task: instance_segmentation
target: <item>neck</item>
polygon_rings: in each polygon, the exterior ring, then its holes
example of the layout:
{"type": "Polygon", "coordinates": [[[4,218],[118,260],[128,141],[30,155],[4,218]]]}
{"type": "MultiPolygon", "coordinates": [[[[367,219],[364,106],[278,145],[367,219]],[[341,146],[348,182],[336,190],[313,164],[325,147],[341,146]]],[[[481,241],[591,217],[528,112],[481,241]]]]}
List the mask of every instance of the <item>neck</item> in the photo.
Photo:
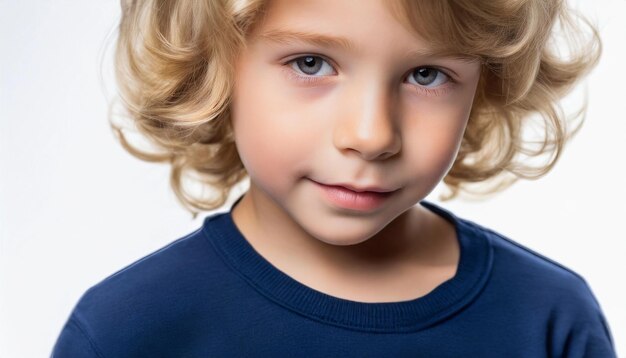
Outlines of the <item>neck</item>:
{"type": "Polygon", "coordinates": [[[357,244],[341,246],[329,244],[309,235],[279,207],[257,197],[249,191],[232,210],[233,221],[252,247],[262,256],[281,271],[304,285],[333,296],[363,302],[390,302],[410,300],[425,295],[437,286],[455,275],[460,257],[460,253],[454,228],[442,218],[419,205],[405,212],[372,237],[357,244]]]}

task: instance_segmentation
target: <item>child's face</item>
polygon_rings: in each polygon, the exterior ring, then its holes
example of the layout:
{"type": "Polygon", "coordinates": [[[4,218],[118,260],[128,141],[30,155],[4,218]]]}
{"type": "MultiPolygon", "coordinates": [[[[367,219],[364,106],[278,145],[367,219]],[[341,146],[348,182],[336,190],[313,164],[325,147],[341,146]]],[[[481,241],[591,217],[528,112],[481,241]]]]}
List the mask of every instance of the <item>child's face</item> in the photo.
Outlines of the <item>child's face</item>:
{"type": "Polygon", "coordinates": [[[305,233],[325,242],[337,245],[354,244],[368,239],[425,197],[447,173],[457,153],[469,115],[480,72],[478,62],[428,56],[428,43],[417,37],[394,18],[382,0],[277,0],[270,2],[266,19],[255,28],[249,39],[249,47],[240,54],[236,69],[237,76],[232,105],[233,125],[237,149],[251,179],[250,193],[258,216],[281,215],[305,233]],[[360,188],[372,186],[394,191],[372,205],[364,196],[349,204],[330,199],[323,184],[348,184],[360,188]],[[289,32],[314,33],[336,38],[343,37],[353,45],[348,48],[341,47],[341,42],[272,41],[289,32]]]}

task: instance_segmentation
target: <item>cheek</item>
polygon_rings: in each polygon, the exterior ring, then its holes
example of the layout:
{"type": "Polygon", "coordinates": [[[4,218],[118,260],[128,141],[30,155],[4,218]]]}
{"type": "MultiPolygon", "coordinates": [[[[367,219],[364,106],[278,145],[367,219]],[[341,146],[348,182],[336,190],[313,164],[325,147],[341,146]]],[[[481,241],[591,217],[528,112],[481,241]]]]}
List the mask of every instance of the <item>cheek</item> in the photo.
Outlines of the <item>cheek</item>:
{"type": "MultiPolygon", "coordinates": [[[[280,160],[285,158],[278,155],[280,143],[271,140],[274,134],[271,127],[266,127],[259,125],[253,120],[247,120],[245,117],[243,121],[240,116],[239,122],[239,125],[234,127],[235,140],[238,151],[242,161],[248,172],[253,176],[257,172],[259,168],[267,168],[270,170],[278,169],[280,160]]],[[[241,116],[245,116],[243,112],[241,116]]]]}
{"type": "Polygon", "coordinates": [[[413,170],[422,177],[426,172],[431,180],[436,180],[443,178],[455,160],[464,132],[471,107],[471,98],[455,98],[435,106],[423,106],[417,105],[410,109],[411,116],[406,122],[407,135],[403,138],[408,154],[412,158],[407,162],[414,163],[413,170]]]}
{"type": "Polygon", "coordinates": [[[271,83],[276,81],[268,81],[259,78],[247,77],[245,81],[241,81],[234,90],[232,106],[232,120],[235,140],[240,157],[250,177],[255,179],[259,182],[279,182],[285,180],[290,180],[292,176],[297,176],[304,171],[303,167],[308,154],[312,153],[314,136],[307,132],[303,126],[298,126],[298,122],[302,122],[305,118],[300,118],[302,114],[279,94],[280,89],[272,87],[271,83]]]}

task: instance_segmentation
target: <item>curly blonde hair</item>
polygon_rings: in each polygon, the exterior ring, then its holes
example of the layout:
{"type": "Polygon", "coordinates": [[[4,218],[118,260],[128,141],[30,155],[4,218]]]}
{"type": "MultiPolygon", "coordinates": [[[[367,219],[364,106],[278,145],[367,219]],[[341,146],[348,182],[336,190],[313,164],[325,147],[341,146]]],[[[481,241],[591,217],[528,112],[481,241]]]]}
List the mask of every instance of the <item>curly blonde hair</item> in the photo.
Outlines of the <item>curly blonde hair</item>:
{"type": "MultiPolygon", "coordinates": [[[[601,51],[601,42],[597,29],[584,18],[568,8],[564,0],[503,0],[493,1],[471,0],[396,0],[388,3],[392,12],[399,21],[441,50],[478,57],[482,64],[481,75],[466,130],[455,162],[443,180],[450,192],[441,200],[450,200],[461,192],[484,196],[504,189],[520,178],[537,179],[552,169],[567,142],[583,123],[585,106],[571,118],[581,120],[572,128],[560,105],[560,100],[597,64],[601,51]],[[532,119],[539,119],[545,131],[539,140],[527,140],[523,132],[532,126],[532,119]],[[556,41],[560,29],[570,56],[560,56],[556,41]],[[531,165],[529,158],[546,156],[548,162],[531,165]],[[591,32],[587,38],[576,20],[582,21],[591,32]],[[480,183],[480,190],[472,189],[472,183],[480,183]]],[[[195,217],[199,210],[213,210],[225,204],[233,187],[248,176],[238,155],[232,132],[229,107],[234,81],[234,63],[239,51],[245,47],[247,36],[264,12],[266,0],[122,0],[122,11],[115,63],[116,76],[124,109],[139,133],[155,147],[153,151],[140,150],[127,140],[123,128],[112,121],[111,125],[124,149],[142,160],[171,163],[170,183],[178,199],[195,217]],[[186,189],[183,179],[190,179],[217,192],[210,198],[202,197],[186,189]]]]}

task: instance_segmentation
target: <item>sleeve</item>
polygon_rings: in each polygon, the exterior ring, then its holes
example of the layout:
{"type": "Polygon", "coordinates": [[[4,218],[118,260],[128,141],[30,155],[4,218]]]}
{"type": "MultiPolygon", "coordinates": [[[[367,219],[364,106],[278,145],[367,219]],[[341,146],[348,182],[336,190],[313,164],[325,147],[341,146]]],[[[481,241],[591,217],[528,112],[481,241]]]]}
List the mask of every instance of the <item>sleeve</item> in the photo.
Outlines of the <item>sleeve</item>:
{"type": "Polygon", "coordinates": [[[577,302],[578,309],[572,312],[569,326],[564,335],[564,341],[563,354],[558,356],[569,358],[616,358],[616,353],[612,335],[608,323],[594,294],[584,279],[581,282],[579,294],[574,295],[573,299],[577,302]]]}
{"type": "Polygon", "coordinates": [[[62,330],[54,346],[50,358],[75,358],[73,357],[87,358],[94,357],[103,358],[103,355],[99,353],[92,339],[88,334],[84,327],[74,313],[72,313],[62,330]]]}
{"type": "Polygon", "coordinates": [[[566,354],[564,356],[568,358],[605,358],[616,358],[615,348],[611,334],[607,324],[603,316],[598,318],[595,322],[589,322],[589,325],[572,331],[568,337],[565,349],[566,354]]]}

